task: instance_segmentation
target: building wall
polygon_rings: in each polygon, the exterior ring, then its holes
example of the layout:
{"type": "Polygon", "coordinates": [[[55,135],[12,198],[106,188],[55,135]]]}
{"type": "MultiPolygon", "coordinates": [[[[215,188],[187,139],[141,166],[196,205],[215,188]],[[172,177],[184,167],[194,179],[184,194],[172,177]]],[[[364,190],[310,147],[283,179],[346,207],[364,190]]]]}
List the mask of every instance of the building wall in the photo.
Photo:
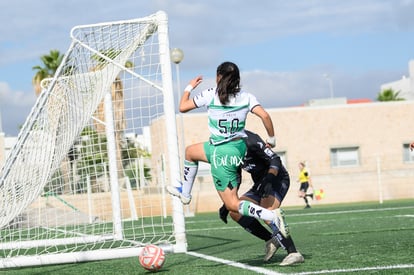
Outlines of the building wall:
{"type": "MultiPolygon", "coordinates": [[[[398,102],[386,102],[307,107],[268,109],[275,126],[277,142],[276,151],[285,153],[287,167],[291,176],[291,187],[283,204],[288,205],[304,205],[303,201],[296,196],[299,185],[296,181],[298,170],[298,162],[303,161],[307,162],[311,171],[315,189],[324,189],[326,195],[323,200],[312,202],[316,204],[349,202],[362,201],[376,201],[392,199],[414,198],[414,190],[411,185],[414,181],[414,162],[403,162],[403,144],[407,144],[414,140],[414,132],[411,128],[411,121],[414,117],[414,101],[400,101],[398,102]],[[360,165],[353,167],[331,167],[331,148],[346,147],[355,146],[359,148],[360,165]]],[[[185,145],[208,140],[207,113],[188,113],[183,115],[185,145]]],[[[196,199],[194,208],[199,210],[202,208],[214,209],[221,204],[215,191],[210,176],[206,176],[205,171],[201,171],[203,175],[196,184],[193,190],[196,199]],[[206,206],[206,201],[213,205],[211,208],[206,206]]],[[[266,133],[260,119],[251,114],[248,119],[246,128],[256,132],[266,139],[266,133]]],[[[248,175],[244,175],[244,181],[242,191],[248,188],[250,184],[248,175]]]]}

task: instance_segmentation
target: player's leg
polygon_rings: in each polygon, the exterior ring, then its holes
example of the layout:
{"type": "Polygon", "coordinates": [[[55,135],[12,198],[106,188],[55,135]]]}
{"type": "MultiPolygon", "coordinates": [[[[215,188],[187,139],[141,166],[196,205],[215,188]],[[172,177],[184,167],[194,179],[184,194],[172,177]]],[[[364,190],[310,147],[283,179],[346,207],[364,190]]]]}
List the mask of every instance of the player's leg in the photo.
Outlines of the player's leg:
{"type": "MultiPolygon", "coordinates": [[[[266,207],[270,209],[274,209],[279,208],[289,189],[290,185],[290,179],[287,173],[284,178],[279,182],[275,182],[273,185],[273,193],[267,197],[262,199],[260,205],[266,207]]],[[[280,264],[283,266],[290,265],[303,262],[304,260],[303,256],[297,251],[296,247],[292,238],[290,234],[286,236],[279,233],[274,234],[274,239],[278,241],[281,246],[286,250],[288,254],[280,264]]]]}
{"type": "MultiPolygon", "coordinates": [[[[232,219],[236,222],[248,232],[257,237],[265,241],[269,241],[272,237],[272,233],[267,230],[258,220],[252,217],[244,216],[237,212],[230,212],[230,215],[232,219]]],[[[253,203],[258,204],[259,197],[251,192],[247,192],[242,197],[241,195],[240,200],[244,200],[249,201],[253,203]]]]}
{"type": "Polygon", "coordinates": [[[196,176],[198,169],[198,161],[202,161],[207,162],[206,156],[204,152],[203,143],[198,143],[186,147],[183,176],[183,179],[181,183],[181,187],[167,186],[167,191],[171,194],[180,198],[183,204],[189,204],[191,200],[191,192],[196,176]]]}
{"type": "MultiPolygon", "coordinates": [[[[266,262],[270,260],[276,252],[280,246],[278,242],[273,239],[273,233],[269,232],[263,224],[256,219],[251,217],[242,216],[239,212],[231,212],[230,215],[234,221],[235,221],[248,232],[257,237],[265,241],[265,252],[264,261],[266,262]]],[[[247,200],[257,204],[259,204],[261,198],[251,189],[240,197],[241,200],[247,200]]]]}
{"type": "Polygon", "coordinates": [[[224,159],[229,159],[228,156],[232,156],[232,160],[237,159],[242,160],[245,153],[246,145],[241,139],[240,142],[231,142],[236,144],[226,146],[224,145],[210,147],[210,151],[207,156],[211,165],[211,172],[213,176],[213,181],[219,196],[229,211],[238,212],[244,216],[252,217],[275,223],[279,223],[278,217],[276,216],[275,212],[264,208],[254,203],[244,200],[240,200],[237,194],[238,188],[238,175],[237,171],[240,164],[233,161],[232,165],[222,165],[224,159]],[[214,159],[208,157],[214,155],[214,159]]]}
{"type": "MultiPolygon", "coordinates": [[[[226,207],[224,203],[219,209],[219,216],[222,221],[227,224],[227,218],[229,214],[229,210],[226,207]]],[[[238,187],[237,187],[239,190],[241,183],[241,178],[242,170],[240,166],[238,168],[238,187]]]]}
{"type": "Polygon", "coordinates": [[[306,181],[306,183],[303,183],[302,192],[303,190],[303,198],[305,202],[306,205],[305,208],[311,208],[309,204],[309,201],[306,195],[307,191],[309,187],[309,185],[306,181]]]}
{"type": "Polygon", "coordinates": [[[304,208],[310,208],[307,197],[306,196],[306,192],[308,188],[308,183],[303,182],[302,184],[301,182],[300,188],[298,192],[298,195],[299,197],[304,199],[306,207],[304,208]]]}
{"type": "Polygon", "coordinates": [[[229,214],[229,210],[226,207],[224,203],[223,204],[219,209],[219,216],[222,221],[227,224],[228,223],[227,218],[229,214]]]}

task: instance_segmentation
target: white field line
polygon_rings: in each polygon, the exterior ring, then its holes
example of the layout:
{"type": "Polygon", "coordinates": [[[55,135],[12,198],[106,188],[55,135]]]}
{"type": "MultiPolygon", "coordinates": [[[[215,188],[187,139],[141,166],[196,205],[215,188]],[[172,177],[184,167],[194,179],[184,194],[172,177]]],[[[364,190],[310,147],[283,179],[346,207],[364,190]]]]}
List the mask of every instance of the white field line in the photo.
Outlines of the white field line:
{"type": "Polygon", "coordinates": [[[414,218],[414,215],[396,215],[396,217],[403,217],[414,218]]]}
{"type": "Polygon", "coordinates": [[[301,213],[303,214],[292,214],[286,216],[290,217],[305,216],[322,215],[341,214],[357,213],[372,212],[387,211],[403,209],[413,209],[414,207],[414,206],[409,206],[405,207],[397,207],[391,208],[371,209],[351,210],[336,211],[326,212],[301,213]]]}
{"type": "MultiPolygon", "coordinates": [[[[414,269],[414,264],[404,264],[387,266],[365,267],[360,268],[340,269],[325,270],[305,272],[295,273],[282,273],[260,267],[256,267],[237,262],[232,261],[219,258],[194,252],[190,251],[185,254],[211,261],[217,262],[231,266],[236,267],[243,269],[252,271],[260,274],[277,275],[288,275],[286,274],[299,275],[326,274],[337,273],[355,272],[362,271],[380,271],[398,269],[414,269]]],[[[381,209],[370,209],[356,210],[342,211],[320,212],[287,215],[290,216],[303,216],[322,215],[337,214],[360,213],[367,212],[386,211],[402,209],[409,209],[414,208],[414,206],[410,206],[406,207],[385,208],[381,209]]],[[[210,228],[207,230],[213,230],[232,229],[241,228],[238,226],[225,226],[218,228],[210,228]]],[[[187,230],[190,231],[203,231],[207,229],[199,229],[197,230],[187,230]]],[[[410,217],[414,215],[401,215],[410,217]]]]}
{"type": "Polygon", "coordinates": [[[235,267],[255,272],[260,274],[275,275],[282,275],[285,273],[280,273],[275,271],[259,267],[252,266],[241,263],[223,259],[219,258],[190,251],[186,253],[186,254],[207,260],[216,262],[235,267]]]}
{"type": "Polygon", "coordinates": [[[255,272],[260,274],[273,275],[285,275],[289,274],[294,275],[307,275],[320,274],[343,273],[351,272],[368,271],[379,271],[399,269],[414,269],[414,264],[406,264],[386,266],[365,267],[359,268],[341,269],[323,270],[306,272],[294,273],[282,273],[260,267],[256,267],[237,262],[232,261],[219,258],[194,252],[188,251],[186,254],[207,260],[216,262],[235,267],[255,272]]]}
{"type": "Polygon", "coordinates": [[[414,264],[403,264],[399,265],[384,266],[368,267],[358,268],[342,269],[324,270],[308,272],[293,273],[292,275],[305,275],[320,274],[341,273],[353,272],[364,271],[382,271],[386,270],[403,269],[412,269],[414,268],[414,264]]]}

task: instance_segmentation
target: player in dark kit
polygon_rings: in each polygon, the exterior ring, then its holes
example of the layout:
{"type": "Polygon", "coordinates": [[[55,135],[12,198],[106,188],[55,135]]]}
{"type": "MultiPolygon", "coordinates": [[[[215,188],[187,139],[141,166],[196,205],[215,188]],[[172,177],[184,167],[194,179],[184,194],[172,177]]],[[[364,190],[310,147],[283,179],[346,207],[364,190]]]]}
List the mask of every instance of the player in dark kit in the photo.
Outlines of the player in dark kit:
{"type": "MultiPolygon", "coordinates": [[[[246,137],[247,151],[241,168],[250,173],[254,184],[252,188],[239,198],[251,201],[267,209],[276,209],[280,207],[282,201],[286,195],[290,185],[290,180],[288,172],[283,165],[278,155],[272,151],[260,137],[256,134],[246,130],[247,138],[246,137]]],[[[256,219],[252,217],[243,216],[235,212],[230,212],[230,217],[247,231],[266,242],[265,247],[265,254],[264,261],[268,262],[280,246],[284,248],[288,254],[280,264],[281,266],[285,266],[303,262],[304,260],[303,256],[298,252],[290,235],[284,236],[281,234],[273,234],[268,230],[256,219]]],[[[227,216],[229,212],[224,205],[219,209],[220,218],[227,224],[227,216]]]]}

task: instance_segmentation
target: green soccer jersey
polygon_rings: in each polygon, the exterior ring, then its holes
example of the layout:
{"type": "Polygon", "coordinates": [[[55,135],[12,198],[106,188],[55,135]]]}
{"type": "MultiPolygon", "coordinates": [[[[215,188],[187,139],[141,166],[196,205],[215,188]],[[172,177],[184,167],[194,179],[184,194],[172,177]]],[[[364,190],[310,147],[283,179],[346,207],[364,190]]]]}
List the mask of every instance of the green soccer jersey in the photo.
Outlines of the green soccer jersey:
{"type": "Polygon", "coordinates": [[[213,144],[220,144],[238,137],[246,137],[244,131],[247,115],[255,106],[260,105],[255,96],[247,92],[241,91],[234,97],[230,97],[229,102],[225,105],[221,104],[215,88],[209,88],[211,89],[204,90],[193,98],[195,104],[198,108],[206,106],[208,110],[208,126],[211,134],[210,141],[213,144]]]}

